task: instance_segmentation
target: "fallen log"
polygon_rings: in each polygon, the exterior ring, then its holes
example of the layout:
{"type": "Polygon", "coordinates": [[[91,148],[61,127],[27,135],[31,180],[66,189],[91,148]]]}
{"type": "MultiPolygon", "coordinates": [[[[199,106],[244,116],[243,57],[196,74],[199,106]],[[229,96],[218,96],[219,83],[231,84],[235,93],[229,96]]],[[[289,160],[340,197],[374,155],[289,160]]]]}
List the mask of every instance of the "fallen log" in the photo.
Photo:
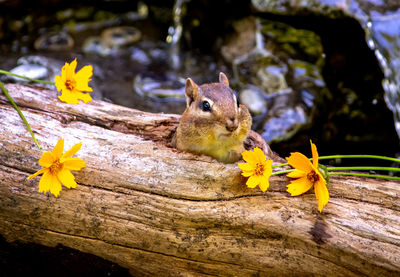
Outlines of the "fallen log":
{"type": "Polygon", "coordinates": [[[65,138],[66,150],[82,140],[83,146],[76,156],[88,163],[83,170],[74,173],[79,186],[75,189],[63,189],[59,198],[38,193],[38,178],[28,181],[26,177],[41,168],[37,162],[41,155],[17,114],[2,94],[0,100],[0,233],[8,241],[31,242],[53,247],[59,244],[104,258],[127,268],[135,275],[228,275],[239,276],[262,275],[322,275],[351,276],[366,275],[383,276],[400,274],[400,187],[398,182],[348,177],[332,177],[329,187],[330,201],[321,214],[317,211],[317,204],[313,192],[297,197],[290,197],[286,190],[287,180],[283,177],[271,177],[268,192],[247,188],[237,166],[222,164],[208,157],[179,152],[169,146],[169,136],[179,120],[179,115],[146,113],[100,101],[77,105],[64,104],[57,100],[56,92],[36,87],[7,84],[7,89],[22,110],[44,149],[50,152],[59,138],[65,138]]]}

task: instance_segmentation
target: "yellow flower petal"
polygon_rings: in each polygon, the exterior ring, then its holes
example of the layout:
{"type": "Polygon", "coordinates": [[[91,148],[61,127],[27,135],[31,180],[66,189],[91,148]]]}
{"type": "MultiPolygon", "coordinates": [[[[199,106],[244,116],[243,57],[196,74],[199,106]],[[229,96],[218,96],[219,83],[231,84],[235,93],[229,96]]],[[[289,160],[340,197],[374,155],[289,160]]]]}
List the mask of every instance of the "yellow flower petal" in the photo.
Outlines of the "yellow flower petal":
{"type": "Polygon", "coordinates": [[[59,139],[56,145],[53,149],[52,154],[53,154],[55,159],[58,160],[62,155],[64,147],[64,139],[59,139]]]}
{"type": "Polygon", "coordinates": [[[55,85],[58,91],[61,91],[65,89],[65,82],[63,82],[61,76],[56,76],[54,80],[55,81],[55,85]]]}
{"type": "Polygon", "coordinates": [[[291,195],[292,196],[297,196],[302,194],[306,192],[311,188],[313,184],[307,179],[307,176],[305,176],[298,179],[292,180],[288,186],[287,184],[287,193],[288,191],[291,195]]]}
{"type": "Polygon", "coordinates": [[[243,170],[246,171],[250,171],[254,170],[254,167],[249,164],[245,163],[238,163],[238,167],[243,170]]]}
{"type": "Polygon", "coordinates": [[[312,143],[311,139],[310,141],[312,152],[313,164],[315,168],[318,168],[319,156],[317,150],[316,145],[312,143]]]}
{"type": "Polygon", "coordinates": [[[66,78],[67,80],[71,80],[75,78],[75,72],[77,64],[77,59],[75,58],[70,64],[66,63],[66,78]]]}
{"type": "Polygon", "coordinates": [[[54,176],[52,184],[50,188],[50,193],[51,193],[56,197],[58,197],[59,196],[62,189],[62,187],[60,181],[55,177],[54,176]]]}
{"type": "Polygon", "coordinates": [[[260,189],[264,192],[269,188],[269,177],[263,176],[262,175],[259,179],[260,181],[259,185],[260,189]]]}
{"type": "Polygon", "coordinates": [[[251,164],[243,163],[238,163],[238,167],[242,170],[242,175],[246,177],[248,177],[254,174],[254,170],[253,166],[249,165],[251,164]]]}
{"type": "Polygon", "coordinates": [[[302,154],[298,152],[294,152],[296,153],[291,153],[290,157],[288,157],[286,158],[289,164],[290,165],[296,169],[298,169],[306,173],[311,171],[312,169],[311,163],[307,157],[302,154]]]}
{"type": "Polygon", "coordinates": [[[322,174],[320,170],[318,170],[317,173],[319,175],[320,179],[321,183],[322,181],[326,186],[326,181],[322,174]]]}
{"type": "Polygon", "coordinates": [[[254,172],[252,171],[243,171],[242,174],[242,176],[246,177],[250,177],[250,176],[254,175],[254,172]]]}
{"type": "Polygon", "coordinates": [[[90,102],[91,100],[92,102],[92,98],[89,93],[85,93],[78,91],[74,91],[74,92],[76,99],[79,99],[86,103],[90,102]]]}
{"type": "Polygon", "coordinates": [[[326,186],[326,181],[323,179],[318,181],[314,184],[314,189],[316,197],[318,204],[318,208],[319,212],[322,212],[322,210],[329,200],[329,193],[326,186]]]}
{"type": "Polygon", "coordinates": [[[73,158],[65,158],[63,162],[62,161],[63,167],[64,169],[73,170],[80,170],[85,167],[86,163],[81,159],[79,158],[75,158],[75,157],[73,158]]]}
{"type": "Polygon", "coordinates": [[[56,197],[58,197],[60,193],[61,189],[61,184],[57,177],[49,172],[50,171],[48,171],[44,173],[40,180],[39,185],[39,193],[45,193],[49,191],[56,197]]]}
{"type": "Polygon", "coordinates": [[[255,188],[260,182],[259,176],[253,175],[254,176],[250,176],[246,183],[246,185],[250,188],[255,188]]]}
{"type": "Polygon", "coordinates": [[[268,160],[264,162],[264,171],[263,175],[268,178],[271,176],[272,172],[272,160],[268,160]]]}
{"type": "Polygon", "coordinates": [[[256,156],[255,156],[253,151],[249,151],[247,150],[242,153],[242,155],[243,159],[248,163],[253,165],[254,163],[254,166],[257,162],[256,156]]]}
{"type": "Polygon", "coordinates": [[[28,181],[29,180],[43,173],[44,173],[50,169],[47,168],[43,168],[33,174],[27,177],[28,181]]]}
{"type": "Polygon", "coordinates": [[[48,171],[45,171],[39,182],[39,193],[45,193],[50,190],[52,174],[48,171]]]}
{"type": "Polygon", "coordinates": [[[40,166],[45,167],[50,167],[57,159],[53,153],[51,152],[44,152],[38,162],[40,166]]]}
{"type": "Polygon", "coordinates": [[[61,95],[57,97],[61,100],[61,101],[70,104],[79,104],[78,98],[77,98],[75,94],[72,93],[67,90],[63,90],[61,95]]]}
{"type": "Polygon", "coordinates": [[[57,177],[60,182],[65,186],[68,188],[76,188],[77,184],[75,181],[75,177],[73,175],[69,170],[63,169],[57,173],[57,177]]]}
{"type": "MultiPolygon", "coordinates": [[[[76,144],[73,146],[67,151],[62,155],[62,158],[69,158],[71,157],[77,152],[81,149],[82,144],[81,142],[77,144],[76,144]]],[[[63,162],[61,159],[60,162],[63,162]]]]}
{"type": "Polygon", "coordinates": [[[91,87],[88,86],[89,81],[91,81],[90,77],[92,76],[93,72],[93,67],[89,65],[85,66],[81,69],[81,70],[76,73],[75,78],[75,79],[77,83],[76,89],[80,91],[89,91],[89,92],[93,91],[91,87]]]}
{"type": "Polygon", "coordinates": [[[264,152],[259,148],[257,147],[254,148],[254,153],[256,161],[257,162],[264,162],[266,160],[264,152]]]}
{"type": "Polygon", "coordinates": [[[293,171],[288,173],[287,176],[287,177],[294,178],[299,178],[307,175],[306,174],[306,173],[300,170],[297,170],[297,169],[293,171]]]}
{"type": "Polygon", "coordinates": [[[67,79],[67,70],[69,73],[69,63],[66,62],[62,68],[61,71],[61,80],[63,83],[64,85],[67,79]]]}

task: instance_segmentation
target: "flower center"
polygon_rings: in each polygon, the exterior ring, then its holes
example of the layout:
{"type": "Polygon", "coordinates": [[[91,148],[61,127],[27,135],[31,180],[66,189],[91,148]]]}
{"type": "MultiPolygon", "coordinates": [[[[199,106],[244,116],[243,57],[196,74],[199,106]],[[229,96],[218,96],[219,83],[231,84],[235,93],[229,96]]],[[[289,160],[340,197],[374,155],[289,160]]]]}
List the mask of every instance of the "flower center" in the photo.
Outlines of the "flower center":
{"type": "Polygon", "coordinates": [[[51,174],[56,174],[62,169],[63,165],[63,164],[58,161],[60,160],[55,161],[52,165],[51,165],[49,169],[51,174]]]}
{"type": "Polygon", "coordinates": [[[74,80],[68,80],[70,79],[66,80],[65,85],[67,89],[71,91],[75,89],[74,88],[76,87],[76,81],[74,80]]]}
{"type": "Polygon", "coordinates": [[[307,174],[307,176],[308,180],[314,184],[314,183],[318,181],[320,177],[319,176],[313,169],[312,171],[307,174]]]}
{"type": "Polygon", "coordinates": [[[265,170],[264,165],[263,163],[256,163],[255,169],[254,172],[255,170],[255,175],[259,175],[257,176],[263,175],[265,170]]]}

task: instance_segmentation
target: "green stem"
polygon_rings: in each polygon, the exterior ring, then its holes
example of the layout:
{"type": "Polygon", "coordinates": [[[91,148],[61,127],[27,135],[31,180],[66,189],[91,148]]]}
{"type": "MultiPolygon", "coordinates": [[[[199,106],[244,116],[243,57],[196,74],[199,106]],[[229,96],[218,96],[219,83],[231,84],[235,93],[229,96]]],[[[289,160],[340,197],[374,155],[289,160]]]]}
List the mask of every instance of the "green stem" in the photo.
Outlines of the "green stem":
{"type": "Polygon", "coordinates": [[[290,164],[286,163],[281,163],[283,164],[273,165],[272,164],[272,168],[278,167],[282,167],[290,164]]]}
{"type": "Polygon", "coordinates": [[[327,167],[319,163],[318,166],[324,170],[326,173],[327,171],[327,167]]]}
{"type": "Polygon", "coordinates": [[[329,184],[329,177],[328,168],[325,166],[321,164],[318,164],[319,168],[323,170],[323,173],[324,177],[329,184]]]}
{"type": "Polygon", "coordinates": [[[296,169],[287,169],[289,170],[285,170],[277,171],[272,173],[271,176],[283,174],[291,172],[295,170],[296,169]]]}
{"type": "Polygon", "coordinates": [[[36,79],[31,78],[19,75],[3,70],[0,70],[0,74],[4,74],[9,75],[16,77],[17,77],[31,81],[45,84],[54,85],[56,85],[54,84],[56,83],[47,81],[36,79]]]}
{"type": "Polygon", "coordinates": [[[372,178],[388,179],[391,180],[400,180],[400,177],[389,176],[383,175],[379,175],[365,174],[361,173],[345,172],[330,172],[329,175],[347,175],[356,176],[372,178]]]}
{"type": "Polygon", "coordinates": [[[43,151],[40,145],[36,139],[34,135],[30,126],[25,117],[12,98],[9,94],[7,90],[4,86],[2,82],[0,80],[0,86],[6,96],[11,103],[12,105],[18,113],[21,118],[25,124],[34,141],[40,150],[43,152],[43,151]]]}
{"type": "Polygon", "coordinates": [[[398,159],[390,157],[375,155],[333,155],[329,156],[320,156],[319,159],[322,160],[329,159],[348,158],[363,158],[378,159],[391,161],[400,163],[400,159],[398,159]]]}
{"type": "Polygon", "coordinates": [[[357,166],[355,167],[327,167],[327,170],[330,171],[350,170],[369,170],[386,171],[393,171],[400,172],[400,168],[386,167],[382,167],[364,166],[357,166]]]}

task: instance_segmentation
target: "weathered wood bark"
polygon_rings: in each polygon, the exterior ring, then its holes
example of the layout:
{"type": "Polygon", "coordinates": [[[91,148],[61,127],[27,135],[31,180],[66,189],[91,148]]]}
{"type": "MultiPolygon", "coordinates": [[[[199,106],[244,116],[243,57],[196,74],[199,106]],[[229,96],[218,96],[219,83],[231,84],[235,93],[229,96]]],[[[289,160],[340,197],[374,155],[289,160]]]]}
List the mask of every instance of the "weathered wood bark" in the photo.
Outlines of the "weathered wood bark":
{"type": "Polygon", "coordinates": [[[6,86],[23,111],[43,148],[50,151],[60,137],[65,139],[67,148],[82,140],[83,146],[77,155],[87,163],[86,169],[75,173],[78,184],[77,189],[63,189],[59,198],[37,193],[39,178],[27,181],[26,177],[40,168],[37,162],[41,155],[18,116],[4,96],[0,97],[0,234],[10,241],[18,240],[52,246],[60,244],[105,258],[130,269],[132,273],[143,275],[227,275],[246,276],[255,274],[264,275],[306,275],[310,274],[344,276],[367,275],[381,276],[400,275],[400,184],[395,182],[355,178],[332,178],[329,188],[331,200],[320,215],[317,210],[315,196],[311,193],[298,197],[291,197],[285,192],[287,181],[284,177],[272,177],[270,189],[265,194],[257,189],[247,189],[236,165],[221,164],[208,157],[182,153],[169,147],[167,136],[180,119],[178,115],[151,114],[99,101],[74,106],[58,102],[55,91],[11,84],[6,86]]]}

